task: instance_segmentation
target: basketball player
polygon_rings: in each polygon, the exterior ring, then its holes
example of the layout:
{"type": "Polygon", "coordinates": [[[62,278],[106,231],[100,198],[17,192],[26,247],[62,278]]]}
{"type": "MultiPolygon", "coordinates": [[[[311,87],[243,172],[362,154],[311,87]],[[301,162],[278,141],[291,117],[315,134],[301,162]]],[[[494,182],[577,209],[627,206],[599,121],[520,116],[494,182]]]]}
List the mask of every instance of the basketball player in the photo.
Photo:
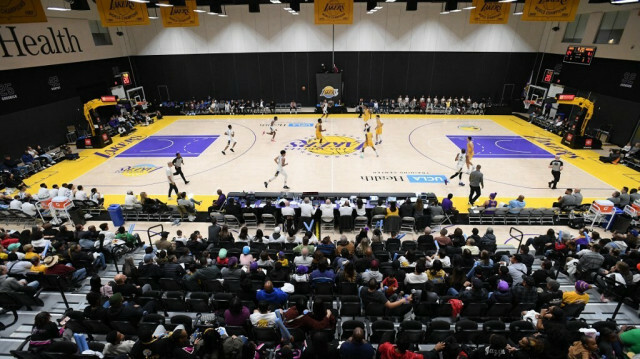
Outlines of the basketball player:
{"type": "Polygon", "coordinates": [[[275,174],[272,178],[265,182],[264,183],[265,188],[267,188],[269,183],[276,179],[279,174],[282,174],[284,178],[284,184],[283,189],[284,189],[288,190],[289,188],[287,185],[287,178],[288,178],[287,174],[284,170],[283,167],[289,165],[286,162],[285,155],[286,157],[286,152],[287,151],[284,150],[280,151],[280,155],[275,158],[274,157],[274,161],[277,165],[277,170],[275,174]]]}
{"type": "Polygon", "coordinates": [[[381,144],[382,140],[382,135],[383,123],[381,120],[380,115],[376,115],[376,125],[375,129],[376,133],[376,141],[375,143],[376,145],[381,144]]]}
{"type": "Polygon", "coordinates": [[[317,123],[315,127],[316,131],[316,139],[320,141],[319,142],[321,145],[323,140],[322,132],[325,132],[326,130],[322,128],[322,118],[318,119],[317,123]]]}
{"type": "Polygon", "coordinates": [[[367,128],[365,135],[366,136],[365,141],[362,148],[360,157],[364,159],[364,151],[366,147],[371,147],[374,151],[376,153],[376,157],[380,157],[379,156],[375,147],[374,146],[373,141],[372,139],[373,135],[370,131],[370,128],[367,128]]]}
{"type": "Polygon", "coordinates": [[[232,125],[228,125],[228,129],[225,133],[228,137],[228,143],[227,145],[222,152],[223,155],[226,155],[225,151],[231,146],[230,151],[235,152],[233,148],[234,148],[237,143],[235,139],[234,138],[235,134],[233,130],[232,129],[232,125]]]}
{"type": "Polygon", "coordinates": [[[459,179],[459,186],[464,186],[464,183],[462,181],[462,177],[464,166],[467,161],[466,158],[467,158],[465,149],[460,149],[461,152],[457,154],[455,159],[456,163],[456,173],[453,174],[449,179],[453,179],[457,176],[459,179]]]}
{"type": "Polygon", "coordinates": [[[322,108],[323,116],[322,114],[321,118],[328,118],[328,103],[325,99],[322,104],[322,108]]]}
{"type": "Polygon", "coordinates": [[[467,171],[466,173],[469,174],[471,173],[471,169],[473,165],[471,161],[474,155],[474,146],[471,135],[467,139],[466,161],[467,171]]]}
{"type": "MultiPolygon", "coordinates": [[[[275,142],[276,131],[277,131],[274,127],[278,119],[276,115],[270,123],[269,128],[269,132],[265,134],[272,135],[272,137],[271,141],[274,142],[275,142]]],[[[265,133],[265,131],[263,131],[263,136],[265,133]]]]}

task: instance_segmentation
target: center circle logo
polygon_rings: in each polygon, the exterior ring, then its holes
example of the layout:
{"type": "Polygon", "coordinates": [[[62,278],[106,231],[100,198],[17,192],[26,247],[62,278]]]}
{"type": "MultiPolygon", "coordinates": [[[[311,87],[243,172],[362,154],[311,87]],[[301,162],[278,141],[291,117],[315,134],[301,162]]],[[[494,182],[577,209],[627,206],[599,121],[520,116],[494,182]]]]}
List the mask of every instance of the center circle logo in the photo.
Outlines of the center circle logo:
{"type": "Polygon", "coordinates": [[[358,151],[360,151],[363,145],[363,141],[357,139],[351,136],[341,135],[328,135],[323,137],[322,143],[314,137],[310,137],[305,139],[300,139],[292,141],[285,147],[285,150],[290,151],[300,151],[310,155],[330,157],[328,156],[346,156],[357,155],[358,151]]]}
{"type": "Polygon", "coordinates": [[[151,164],[138,164],[138,165],[123,167],[115,172],[123,175],[132,177],[141,176],[148,174],[157,170],[161,169],[162,167],[151,164]]]}

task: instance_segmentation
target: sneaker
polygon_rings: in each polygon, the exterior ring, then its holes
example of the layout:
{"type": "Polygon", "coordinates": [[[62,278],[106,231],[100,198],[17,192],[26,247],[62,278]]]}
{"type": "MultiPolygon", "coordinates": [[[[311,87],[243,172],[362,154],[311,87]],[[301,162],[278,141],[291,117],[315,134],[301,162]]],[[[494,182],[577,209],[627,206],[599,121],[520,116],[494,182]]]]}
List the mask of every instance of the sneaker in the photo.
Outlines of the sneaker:
{"type": "Polygon", "coordinates": [[[465,184],[463,182],[459,182],[459,186],[464,186],[465,184]]]}
{"type": "Polygon", "coordinates": [[[379,156],[376,152],[376,157],[380,157],[379,156]]]}
{"type": "Polygon", "coordinates": [[[226,155],[225,151],[222,151],[222,154],[225,155],[226,155]]]}
{"type": "Polygon", "coordinates": [[[552,182],[548,182],[548,187],[551,188],[551,186],[552,182]]]}
{"type": "Polygon", "coordinates": [[[190,183],[190,181],[186,181],[185,184],[185,185],[190,183]]]}
{"type": "Polygon", "coordinates": [[[268,186],[268,182],[265,181],[264,184],[265,188],[269,187],[268,186]]]}
{"type": "Polygon", "coordinates": [[[290,189],[288,186],[284,185],[283,188],[284,189],[288,190],[289,189],[290,189]]]}
{"type": "Polygon", "coordinates": [[[230,152],[235,152],[233,148],[229,149],[232,151],[230,152]]]}
{"type": "Polygon", "coordinates": [[[263,130],[262,135],[265,135],[266,132],[264,131],[263,130]]]}
{"type": "Polygon", "coordinates": [[[271,139],[271,142],[275,142],[275,139],[271,139]]]}
{"type": "Polygon", "coordinates": [[[445,178],[444,182],[446,186],[447,184],[448,186],[448,181],[449,183],[448,179],[445,178]]]}
{"type": "Polygon", "coordinates": [[[170,200],[173,198],[170,196],[168,196],[167,199],[170,200]]]}
{"type": "Polygon", "coordinates": [[[362,160],[364,157],[364,156],[361,152],[360,157],[362,160]]]}
{"type": "Polygon", "coordinates": [[[606,303],[610,302],[609,301],[604,295],[603,293],[600,297],[601,302],[606,303]]]}

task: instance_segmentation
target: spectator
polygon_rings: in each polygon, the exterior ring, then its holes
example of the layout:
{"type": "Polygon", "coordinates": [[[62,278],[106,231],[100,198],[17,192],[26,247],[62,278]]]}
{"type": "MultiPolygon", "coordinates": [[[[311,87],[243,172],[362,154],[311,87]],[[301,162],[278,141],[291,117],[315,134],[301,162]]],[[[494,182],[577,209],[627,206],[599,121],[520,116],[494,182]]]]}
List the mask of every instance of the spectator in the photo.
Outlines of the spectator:
{"type": "Polygon", "coordinates": [[[389,204],[389,208],[386,209],[385,218],[387,218],[391,216],[399,216],[399,210],[396,205],[396,203],[395,201],[391,201],[389,204]]]}
{"type": "Polygon", "coordinates": [[[501,303],[512,303],[513,297],[511,291],[507,282],[500,280],[497,287],[497,291],[490,293],[488,300],[488,304],[501,303]]]}
{"type": "MultiPolygon", "coordinates": [[[[429,280],[429,276],[425,273],[426,269],[425,261],[418,261],[415,266],[414,272],[406,274],[404,281],[405,284],[425,283],[429,280]]],[[[441,264],[438,265],[443,266],[439,260],[435,260],[441,264]]]]}
{"type": "Polygon", "coordinates": [[[301,255],[294,258],[294,264],[297,266],[303,265],[304,266],[310,267],[312,263],[313,259],[309,254],[309,251],[306,247],[301,249],[301,255]]]}
{"type": "Polygon", "coordinates": [[[376,283],[380,283],[383,279],[383,275],[379,271],[379,261],[375,259],[370,262],[370,268],[363,273],[361,274],[363,283],[367,283],[372,279],[376,281],[376,283]]]}
{"type": "MultiPolygon", "coordinates": [[[[217,189],[217,194],[218,198],[212,202],[212,206],[209,207],[208,210],[209,213],[221,210],[226,200],[226,196],[224,194],[221,189],[217,189]]],[[[212,219],[214,218],[213,216],[212,219]]]]}
{"type": "Polygon", "coordinates": [[[77,350],[77,346],[72,342],[65,340],[58,340],[62,338],[62,331],[60,331],[55,323],[51,321],[51,315],[47,312],[44,311],[37,314],[34,319],[34,323],[29,341],[29,351],[37,353],[44,352],[54,352],[69,355],[75,354],[77,350]]]}
{"type": "Polygon", "coordinates": [[[318,265],[317,269],[310,274],[310,278],[313,283],[317,283],[326,282],[333,283],[335,280],[335,274],[333,270],[329,268],[326,261],[321,261],[318,265]]]}
{"type": "Polygon", "coordinates": [[[510,257],[510,262],[508,266],[509,274],[512,277],[513,283],[522,283],[522,277],[527,274],[527,269],[526,265],[522,263],[522,256],[519,254],[515,254],[510,257]]]}
{"type": "Polygon", "coordinates": [[[112,356],[122,355],[126,355],[130,353],[132,349],[136,342],[132,340],[125,340],[125,335],[115,330],[113,330],[106,335],[106,339],[107,343],[104,347],[102,354],[112,356]]]}
{"type": "MultiPolygon", "coordinates": [[[[240,255],[240,265],[243,266],[248,267],[254,260],[253,256],[250,252],[250,248],[248,245],[243,247],[242,252],[240,255]]],[[[242,227],[245,228],[246,230],[246,227],[242,227]]]]}
{"type": "Polygon", "coordinates": [[[284,292],[279,288],[274,288],[273,283],[269,280],[265,282],[263,289],[258,291],[256,295],[256,299],[261,302],[266,302],[267,304],[271,304],[281,306],[285,304],[288,298],[288,294],[284,292]]]}
{"type": "Polygon", "coordinates": [[[557,202],[554,202],[552,206],[562,208],[570,206],[575,206],[576,204],[576,199],[573,194],[573,190],[569,188],[565,190],[565,194],[563,196],[559,197],[557,202]]]}
{"type": "Polygon", "coordinates": [[[447,229],[443,228],[440,232],[440,236],[436,237],[435,239],[440,246],[451,246],[453,243],[451,239],[447,235],[448,232],[447,229]]]}
{"type": "Polygon", "coordinates": [[[276,324],[276,314],[269,310],[269,303],[263,300],[259,300],[257,309],[249,316],[252,326],[259,328],[275,328],[276,324]]]}
{"type": "Polygon", "coordinates": [[[375,355],[375,351],[371,344],[364,340],[365,336],[363,328],[357,327],[353,330],[352,336],[347,339],[340,347],[340,355],[342,358],[365,359],[370,359],[375,355]]]}
{"type": "Polygon", "coordinates": [[[423,355],[411,352],[409,349],[412,343],[411,342],[407,335],[398,335],[398,337],[395,345],[389,342],[385,342],[379,345],[378,350],[381,359],[424,359],[423,355]]]}
{"type": "Polygon", "coordinates": [[[322,221],[327,222],[332,222],[334,218],[334,206],[331,201],[330,199],[326,199],[325,203],[320,206],[321,216],[322,221]]]}
{"type": "Polygon", "coordinates": [[[221,275],[223,280],[236,280],[238,281],[242,279],[246,276],[246,272],[242,268],[238,266],[238,261],[237,257],[231,257],[228,261],[228,266],[221,269],[221,275]]]}
{"type": "Polygon", "coordinates": [[[401,298],[394,302],[390,302],[386,297],[384,293],[378,290],[378,284],[375,279],[371,278],[366,284],[366,286],[361,287],[359,291],[359,295],[362,301],[365,310],[369,303],[376,303],[383,304],[387,309],[391,309],[399,307],[403,305],[407,304],[406,311],[408,312],[411,308],[408,304],[410,304],[412,300],[411,296],[407,298],[401,298]]]}
{"type": "Polygon", "coordinates": [[[167,261],[162,267],[162,274],[163,278],[169,278],[177,280],[181,280],[184,276],[186,272],[183,266],[179,264],[176,255],[169,255],[167,261]]]}
{"type": "MultiPolygon", "coordinates": [[[[446,273],[443,269],[443,266],[441,261],[437,259],[435,260],[434,260],[431,267],[427,271],[427,276],[429,281],[433,283],[444,283],[446,278],[446,273]]],[[[417,269],[417,264],[416,267],[417,269]]]]}
{"type": "Polygon", "coordinates": [[[598,358],[598,345],[595,338],[587,336],[582,336],[580,340],[573,343],[569,350],[567,358],[570,359],[594,359],[598,358]]]}
{"type": "Polygon", "coordinates": [[[336,248],[335,244],[331,241],[330,236],[325,236],[322,240],[322,242],[317,246],[316,250],[321,252],[322,253],[326,256],[330,256],[334,254],[336,250],[336,248]]]}
{"type": "Polygon", "coordinates": [[[225,325],[230,326],[244,326],[247,320],[250,316],[250,312],[248,307],[244,306],[239,298],[236,296],[231,299],[229,303],[229,308],[224,311],[224,319],[225,325]]]}
{"type": "Polygon", "coordinates": [[[512,289],[513,299],[515,303],[536,303],[538,299],[538,295],[537,288],[535,285],[535,280],[530,276],[522,276],[522,282],[519,283],[514,280],[515,284],[512,289]]]}
{"type": "Polygon", "coordinates": [[[523,195],[519,195],[518,198],[510,201],[507,207],[509,208],[508,212],[514,214],[516,214],[520,212],[520,210],[526,206],[526,204],[524,200],[525,197],[523,195]]]}
{"type": "Polygon", "coordinates": [[[575,284],[575,290],[573,291],[563,293],[562,302],[562,306],[573,304],[586,304],[589,300],[589,295],[585,292],[592,287],[586,282],[582,280],[578,280],[575,284]]]}
{"type": "Polygon", "coordinates": [[[55,274],[64,277],[69,278],[76,286],[80,286],[80,281],[87,277],[87,273],[85,268],[81,268],[77,269],[71,266],[69,266],[59,263],[59,256],[55,255],[53,256],[48,256],[44,258],[43,263],[47,268],[44,274],[55,274]]]}
{"type": "Polygon", "coordinates": [[[479,247],[476,246],[476,243],[474,239],[473,238],[469,238],[468,240],[467,238],[466,244],[460,248],[464,251],[466,249],[470,251],[473,256],[476,256],[480,254],[480,250],[479,247]]]}

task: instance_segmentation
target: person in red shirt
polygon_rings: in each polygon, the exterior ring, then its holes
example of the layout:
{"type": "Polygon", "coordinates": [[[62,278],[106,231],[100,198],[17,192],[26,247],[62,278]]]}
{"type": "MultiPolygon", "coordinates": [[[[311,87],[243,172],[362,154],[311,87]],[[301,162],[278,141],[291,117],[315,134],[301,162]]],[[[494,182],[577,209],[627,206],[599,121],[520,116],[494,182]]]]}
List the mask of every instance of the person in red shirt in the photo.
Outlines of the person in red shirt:
{"type": "Polygon", "coordinates": [[[56,254],[56,256],[47,256],[43,261],[43,263],[46,267],[45,274],[53,274],[58,275],[62,277],[70,279],[75,285],[79,285],[80,281],[86,278],[87,274],[86,269],[84,268],[77,269],[69,265],[66,265],[59,263],[59,258],[56,254]]]}
{"type": "Polygon", "coordinates": [[[407,336],[400,335],[397,340],[395,345],[389,342],[386,342],[379,345],[378,350],[381,359],[424,359],[423,355],[412,352],[408,350],[411,344],[411,342],[407,336]]]}

